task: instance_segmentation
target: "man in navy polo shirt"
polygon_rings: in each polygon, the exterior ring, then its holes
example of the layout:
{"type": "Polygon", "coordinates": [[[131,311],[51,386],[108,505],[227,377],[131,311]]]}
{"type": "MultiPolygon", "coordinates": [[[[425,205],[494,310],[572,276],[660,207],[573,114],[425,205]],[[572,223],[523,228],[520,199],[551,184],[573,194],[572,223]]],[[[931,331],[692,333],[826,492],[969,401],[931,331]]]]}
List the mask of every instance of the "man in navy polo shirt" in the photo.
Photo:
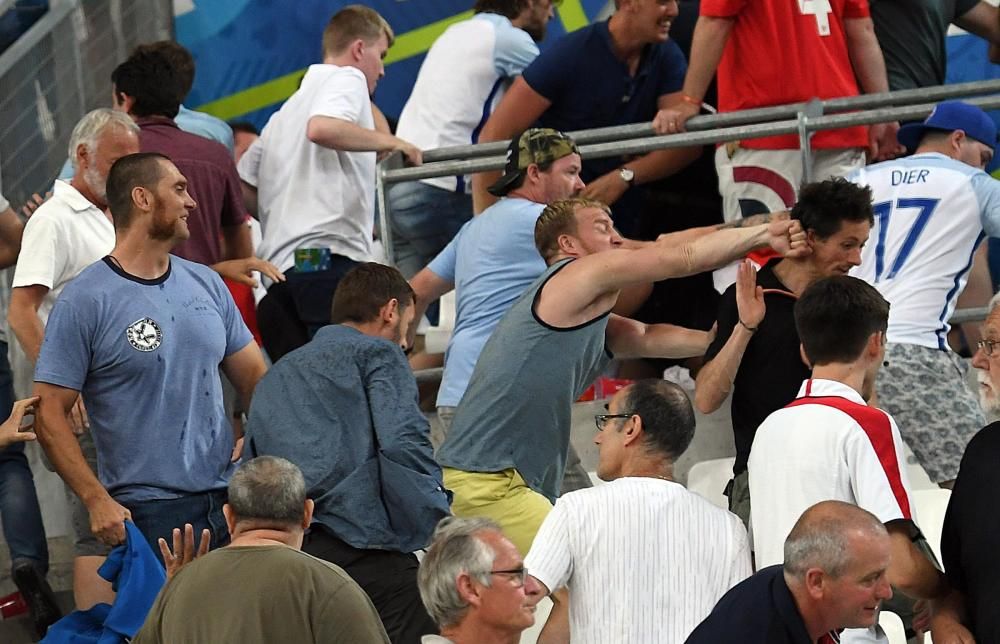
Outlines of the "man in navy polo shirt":
{"type": "MultiPolygon", "coordinates": [[[[513,84],[482,130],[479,141],[484,142],[508,139],[533,125],[567,131],[651,121],[659,108],[678,100],[687,65],[679,46],[667,39],[671,23],[678,13],[678,0],[616,0],[616,14],[607,21],[594,24],[564,36],[536,59],[513,84]]],[[[626,237],[636,237],[641,194],[631,188],[672,174],[700,156],[700,147],[655,151],[628,161],[620,157],[593,159],[584,163],[581,177],[588,186],[582,195],[613,206],[613,218],[618,229],[626,237]]],[[[486,190],[499,176],[499,172],[478,174],[473,177],[474,210],[478,213],[493,203],[486,190]]]]}
{"type": "Polygon", "coordinates": [[[764,568],[728,592],[687,640],[687,644],[738,642],[746,644],[832,644],[839,641],[837,633],[840,629],[869,627],[877,622],[879,604],[893,595],[886,573],[890,558],[890,536],[877,517],[854,505],[837,501],[824,501],[806,509],[784,542],[784,564],[764,568]]]}

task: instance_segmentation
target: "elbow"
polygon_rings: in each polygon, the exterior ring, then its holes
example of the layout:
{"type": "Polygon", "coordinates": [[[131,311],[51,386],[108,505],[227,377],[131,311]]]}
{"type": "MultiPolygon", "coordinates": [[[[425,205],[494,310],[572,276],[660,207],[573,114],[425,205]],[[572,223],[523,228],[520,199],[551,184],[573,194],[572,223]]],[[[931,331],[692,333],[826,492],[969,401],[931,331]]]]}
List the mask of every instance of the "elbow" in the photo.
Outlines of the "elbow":
{"type": "Polygon", "coordinates": [[[720,407],[720,403],[713,397],[711,397],[704,393],[704,388],[696,387],[694,402],[694,407],[700,414],[707,415],[713,413],[720,407]]]}
{"type": "Polygon", "coordinates": [[[308,121],[306,131],[307,139],[311,142],[319,145],[323,145],[323,141],[327,138],[324,126],[321,124],[315,116],[308,121]]]}

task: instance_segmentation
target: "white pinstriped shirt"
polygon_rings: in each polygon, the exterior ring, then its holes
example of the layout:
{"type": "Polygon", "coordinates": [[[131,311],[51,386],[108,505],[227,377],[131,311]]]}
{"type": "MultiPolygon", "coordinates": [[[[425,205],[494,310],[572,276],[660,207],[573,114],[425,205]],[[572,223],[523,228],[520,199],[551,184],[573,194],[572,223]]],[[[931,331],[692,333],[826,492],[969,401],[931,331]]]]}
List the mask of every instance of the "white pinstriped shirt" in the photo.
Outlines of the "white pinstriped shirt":
{"type": "Polygon", "coordinates": [[[553,591],[565,586],[569,589],[572,642],[604,644],[611,642],[681,644],[695,627],[709,614],[721,595],[751,574],[747,532],[737,517],[673,482],[645,477],[627,477],[593,488],[577,491],[560,498],[538,532],[525,562],[529,572],[553,591]]]}

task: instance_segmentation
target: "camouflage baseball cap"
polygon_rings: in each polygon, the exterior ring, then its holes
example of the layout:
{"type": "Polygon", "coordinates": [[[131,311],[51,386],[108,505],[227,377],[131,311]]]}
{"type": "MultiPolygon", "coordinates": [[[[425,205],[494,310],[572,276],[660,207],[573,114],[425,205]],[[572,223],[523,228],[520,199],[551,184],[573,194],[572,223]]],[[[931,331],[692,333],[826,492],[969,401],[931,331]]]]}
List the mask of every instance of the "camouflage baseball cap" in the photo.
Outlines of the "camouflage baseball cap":
{"type": "Polygon", "coordinates": [[[504,175],[487,190],[495,196],[501,197],[506,195],[531,164],[546,164],[574,153],[579,154],[579,150],[572,139],[559,131],[549,128],[530,128],[512,139],[507,152],[504,175]]]}

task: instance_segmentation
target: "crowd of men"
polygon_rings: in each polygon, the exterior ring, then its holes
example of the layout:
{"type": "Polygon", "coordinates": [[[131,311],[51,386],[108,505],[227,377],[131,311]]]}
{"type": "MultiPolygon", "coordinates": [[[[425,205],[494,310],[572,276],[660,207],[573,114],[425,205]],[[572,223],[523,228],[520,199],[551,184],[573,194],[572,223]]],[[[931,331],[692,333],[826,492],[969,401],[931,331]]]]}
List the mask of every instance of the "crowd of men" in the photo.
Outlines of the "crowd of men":
{"type": "Polygon", "coordinates": [[[191,54],[172,41],[141,45],[111,75],[113,106],[84,114],[70,135],[68,172],[24,223],[0,197],[0,265],[16,267],[5,319],[34,368],[33,394],[15,403],[5,342],[0,342],[0,405],[12,412],[0,428],[0,513],[17,583],[40,635],[69,639],[85,620],[134,642],[283,641],[469,644],[518,642],[543,598],[553,602],[539,642],[884,642],[877,618],[884,604],[938,643],[1000,642],[997,521],[990,509],[1000,445],[985,415],[1000,410],[1000,308],[990,311],[972,363],[979,373],[979,402],[966,382],[967,363],[948,344],[951,318],[984,236],[1000,237],[1000,186],[986,171],[998,140],[997,125],[978,106],[945,100],[922,122],[855,127],[816,134],[811,183],[805,183],[794,136],[656,151],[633,158],[587,159],[566,131],[647,121],[660,133],[679,133],[705,106],[716,73],[720,111],[886,91],[914,72],[917,84],[940,83],[944,27],[952,20],[1000,46],[999,12],[984,2],[957,1],[902,21],[884,0],[823,3],[617,0],[615,14],[538,50],[554,11],[551,0],[477,0],[473,16],[447,28],[429,51],[394,132],[372,100],[395,32],[375,10],[358,4],[340,8],[323,31],[322,56],[260,133],[183,107],[195,73],[191,54]],[[401,184],[388,191],[399,268],[375,260],[375,162],[392,152],[420,165],[424,149],[509,138],[503,171],[401,184]],[[49,552],[23,444],[36,439],[73,503],[75,613],[63,619],[46,578],[49,552]],[[736,456],[726,510],[683,488],[674,468],[695,437],[695,410],[712,413],[729,399],[736,456]],[[453,289],[457,308],[437,400],[437,433],[422,410],[411,361],[418,324],[453,289]],[[572,405],[598,377],[630,366],[639,375],[610,398],[596,422],[597,487],[570,443],[572,405]],[[938,562],[923,534],[909,479],[904,440],[933,482],[952,489],[938,562]],[[898,53],[901,33],[922,29],[932,53],[919,65],[898,53]],[[695,375],[693,393],[661,377],[663,361],[685,361],[695,375]],[[688,192],[683,178],[707,173],[718,193],[708,204],[688,192]],[[683,8],[693,29],[683,48],[669,35],[683,8]]]}

